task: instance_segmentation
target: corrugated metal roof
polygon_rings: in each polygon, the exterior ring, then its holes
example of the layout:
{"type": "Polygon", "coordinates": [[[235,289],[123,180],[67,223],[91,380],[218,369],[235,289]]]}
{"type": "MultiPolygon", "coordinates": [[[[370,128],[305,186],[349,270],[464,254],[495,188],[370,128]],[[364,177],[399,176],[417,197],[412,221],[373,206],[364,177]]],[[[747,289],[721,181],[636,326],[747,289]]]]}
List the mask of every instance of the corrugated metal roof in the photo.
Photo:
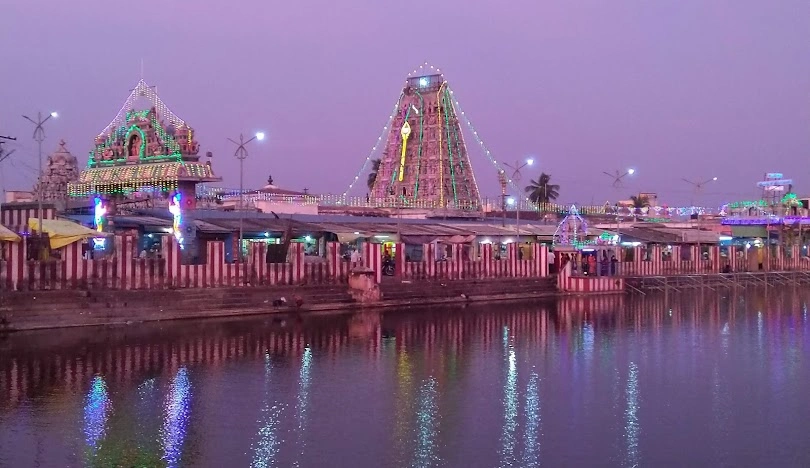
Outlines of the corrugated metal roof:
{"type": "Polygon", "coordinates": [[[683,243],[701,243],[710,244],[719,242],[719,234],[715,232],[696,229],[685,229],[654,227],[642,227],[634,226],[632,227],[619,229],[622,241],[629,242],[636,242],[662,244],[683,243]]]}

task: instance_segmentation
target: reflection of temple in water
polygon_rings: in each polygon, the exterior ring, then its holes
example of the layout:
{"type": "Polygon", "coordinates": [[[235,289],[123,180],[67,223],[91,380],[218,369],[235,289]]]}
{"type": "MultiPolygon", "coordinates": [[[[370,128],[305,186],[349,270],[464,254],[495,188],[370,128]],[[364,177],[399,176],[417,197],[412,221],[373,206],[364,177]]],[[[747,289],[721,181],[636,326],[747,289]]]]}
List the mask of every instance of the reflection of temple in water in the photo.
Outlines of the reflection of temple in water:
{"type": "Polygon", "coordinates": [[[384,348],[397,354],[402,372],[409,372],[418,360],[441,371],[435,376],[440,385],[454,372],[462,372],[468,361],[459,358],[452,366],[445,365],[451,356],[462,357],[472,345],[494,351],[502,348],[503,328],[508,327],[516,342],[530,342],[543,348],[562,340],[569,340],[575,346],[581,345],[585,332],[592,334],[600,329],[682,326],[720,330],[725,326],[756,326],[754,315],[737,317],[738,310],[763,313],[764,324],[787,319],[787,315],[767,312],[786,310],[798,315],[804,306],[796,290],[787,293],[723,297],[711,291],[701,294],[631,298],[616,296],[562,299],[556,304],[510,307],[510,312],[497,312],[487,307],[450,308],[429,313],[396,312],[388,314],[367,313],[302,319],[293,317],[256,323],[241,322],[201,322],[195,326],[182,325],[107,331],[99,338],[93,329],[60,331],[62,346],[53,343],[52,334],[11,335],[6,338],[0,356],[0,408],[46,392],[85,393],[95,376],[100,375],[110,384],[143,380],[160,375],[174,376],[181,367],[215,367],[234,360],[263,360],[265,355],[299,361],[309,346],[316,355],[338,355],[359,350],[376,360],[384,348]]]}

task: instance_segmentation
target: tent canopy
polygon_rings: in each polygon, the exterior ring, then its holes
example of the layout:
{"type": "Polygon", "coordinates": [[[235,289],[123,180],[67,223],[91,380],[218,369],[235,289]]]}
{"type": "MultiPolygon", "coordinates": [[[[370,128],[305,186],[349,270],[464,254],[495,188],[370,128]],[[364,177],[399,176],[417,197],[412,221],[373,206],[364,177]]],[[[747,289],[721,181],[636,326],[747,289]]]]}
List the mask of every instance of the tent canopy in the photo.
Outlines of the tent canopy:
{"type": "Polygon", "coordinates": [[[4,226],[0,225],[0,241],[19,242],[21,239],[19,235],[4,226]]]}
{"type": "MultiPolygon", "coordinates": [[[[50,242],[50,248],[55,249],[60,248],[70,244],[90,238],[103,237],[109,236],[110,234],[97,231],[67,220],[43,219],[43,227],[42,231],[48,234],[50,242]]],[[[29,218],[29,228],[33,231],[40,231],[38,219],[34,218],[29,218]]]]}

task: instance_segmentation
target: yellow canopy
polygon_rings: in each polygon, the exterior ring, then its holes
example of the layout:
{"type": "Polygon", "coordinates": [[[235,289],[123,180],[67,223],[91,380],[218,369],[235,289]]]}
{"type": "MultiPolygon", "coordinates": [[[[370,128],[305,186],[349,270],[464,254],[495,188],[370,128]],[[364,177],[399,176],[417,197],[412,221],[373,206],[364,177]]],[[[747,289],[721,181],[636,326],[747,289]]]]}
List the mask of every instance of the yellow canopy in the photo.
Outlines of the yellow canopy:
{"type": "MultiPolygon", "coordinates": [[[[43,231],[49,235],[50,245],[52,249],[60,248],[75,242],[90,238],[101,237],[105,237],[109,235],[108,233],[102,233],[67,220],[43,219],[43,231]]],[[[39,231],[39,223],[37,218],[29,218],[29,228],[33,231],[39,231]]]]}
{"type": "Polygon", "coordinates": [[[17,234],[4,226],[0,225],[0,241],[20,242],[21,238],[17,234]]]}

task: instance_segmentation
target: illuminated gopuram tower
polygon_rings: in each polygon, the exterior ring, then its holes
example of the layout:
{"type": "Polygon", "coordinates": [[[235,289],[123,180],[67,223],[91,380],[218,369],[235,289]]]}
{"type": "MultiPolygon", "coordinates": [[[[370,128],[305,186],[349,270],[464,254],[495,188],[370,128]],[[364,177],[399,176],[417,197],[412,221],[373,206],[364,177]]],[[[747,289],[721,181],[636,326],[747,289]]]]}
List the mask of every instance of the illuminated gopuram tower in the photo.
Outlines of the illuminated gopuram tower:
{"type": "Polygon", "coordinates": [[[370,194],[375,203],[393,207],[438,209],[479,210],[481,206],[479,193],[460,126],[451,90],[441,74],[409,77],[401,94],[387,136],[376,178],[370,194]]]}

